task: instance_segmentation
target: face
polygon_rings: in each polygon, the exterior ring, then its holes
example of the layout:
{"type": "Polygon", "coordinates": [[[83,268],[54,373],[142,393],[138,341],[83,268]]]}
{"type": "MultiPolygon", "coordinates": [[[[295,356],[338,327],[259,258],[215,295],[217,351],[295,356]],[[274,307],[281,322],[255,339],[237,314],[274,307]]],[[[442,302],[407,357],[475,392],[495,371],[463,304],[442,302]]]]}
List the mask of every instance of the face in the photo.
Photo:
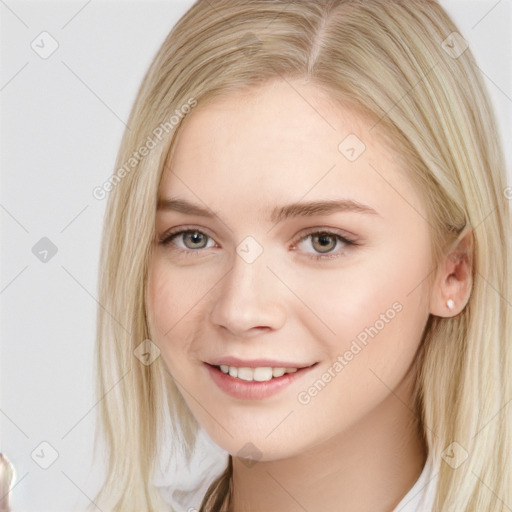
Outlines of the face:
{"type": "Polygon", "coordinates": [[[216,443],[235,456],[251,442],[263,461],[293,456],[356,427],[382,406],[407,373],[418,349],[429,312],[430,239],[424,204],[407,177],[407,169],[371,127],[375,124],[347,109],[333,105],[322,91],[310,83],[277,81],[252,91],[231,95],[196,108],[186,120],[160,186],[154,246],[150,264],[147,307],[153,340],[194,416],[216,443]]]}

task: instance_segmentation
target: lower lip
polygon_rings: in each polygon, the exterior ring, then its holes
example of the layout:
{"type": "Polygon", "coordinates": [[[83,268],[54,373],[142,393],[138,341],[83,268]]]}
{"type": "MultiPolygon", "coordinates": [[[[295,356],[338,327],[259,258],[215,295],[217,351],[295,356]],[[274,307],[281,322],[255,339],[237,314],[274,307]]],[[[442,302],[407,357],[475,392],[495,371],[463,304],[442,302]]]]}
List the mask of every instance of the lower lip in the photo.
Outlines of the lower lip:
{"type": "Polygon", "coordinates": [[[261,400],[274,395],[294,382],[299,379],[312,369],[315,365],[299,369],[295,372],[291,373],[285,373],[283,376],[262,382],[258,381],[247,381],[232,377],[228,374],[223,373],[220,369],[205,362],[206,367],[209,372],[212,379],[219,388],[228,395],[234,398],[246,400],[261,400]]]}

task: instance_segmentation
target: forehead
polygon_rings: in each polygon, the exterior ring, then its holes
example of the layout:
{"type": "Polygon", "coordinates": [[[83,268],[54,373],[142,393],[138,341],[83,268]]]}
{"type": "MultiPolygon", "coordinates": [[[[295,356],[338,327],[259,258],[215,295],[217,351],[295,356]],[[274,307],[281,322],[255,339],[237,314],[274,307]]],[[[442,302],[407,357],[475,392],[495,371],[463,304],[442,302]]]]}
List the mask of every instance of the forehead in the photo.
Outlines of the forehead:
{"type": "MultiPolygon", "coordinates": [[[[204,203],[216,211],[222,211],[230,205],[237,208],[240,214],[252,208],[253,204],[268,205],[290,201],[347,197],[360,202],[376,201],[385,202],[385,182],[404,181],[404,174],[398,163],[398,156],[373,129],[373,121],[335,103],[319,88],[311,83],[279,80],[251,90],[233,93],[197,106],[185,120],[175,142],[175,148],[162,180],[160,196],[172,194],[204,203]]],[[[387,198],[396,202],[396,191],[387,198]]]]}
{"type": "Polygon", "coordinates": [[[174,157],[175,166],[182,165],[204,157],[206,153],[212,164],[217,163],[236,165],[238,169],[246,167],[252,162],[266,162],[273,166],[281,162],[296,162],[300,155],[324,155],[321,161],[338,155],[338,144],[344,131],[363,132],[365,124],[371,124],[347,109],[336,108],[325,92],[310,83],[276,80],[262,86],[243,91],[239,91],[198,105],[187,119],[180,134],[174,157]]]}

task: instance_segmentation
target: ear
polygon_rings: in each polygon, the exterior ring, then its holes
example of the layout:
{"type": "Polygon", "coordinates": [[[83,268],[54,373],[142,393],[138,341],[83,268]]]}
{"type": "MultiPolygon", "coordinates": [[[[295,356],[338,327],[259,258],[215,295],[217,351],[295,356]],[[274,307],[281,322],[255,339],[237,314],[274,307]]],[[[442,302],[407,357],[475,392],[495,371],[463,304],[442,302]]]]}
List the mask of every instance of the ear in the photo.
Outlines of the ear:
{"type": "Polygon", "coordinates": [[[465,228],[454,243],[450,246],[448,251],[442,258],[439,263],[430,301],[430,313],[440,317],[453,317],[460,313],[466,305],[470,297],[472,285],[473,233],[470,228],[465,228]]]}

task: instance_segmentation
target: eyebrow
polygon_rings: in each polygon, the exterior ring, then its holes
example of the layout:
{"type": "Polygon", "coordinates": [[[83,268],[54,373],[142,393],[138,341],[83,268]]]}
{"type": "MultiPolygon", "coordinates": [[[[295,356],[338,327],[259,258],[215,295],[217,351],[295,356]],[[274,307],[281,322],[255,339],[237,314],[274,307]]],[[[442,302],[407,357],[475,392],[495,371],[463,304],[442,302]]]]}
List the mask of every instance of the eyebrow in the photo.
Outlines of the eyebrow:
{"type": "MultiPolygon", "coordinates": [[[[352,200],[344,199],[331,200],[300,202],[293,203],[277,207],[272,210],[268,221],[274,223],[278,223],[289,218],[300,217],[305,217],[317,215],[325,215],[337,212],[352,212],[364,214],[378,215],[377,211],[368,206],[352,200]]],[[[173,211],[181,213],[211,218],[218,216],[218,213],[210,209],[180,198],[161,198],[158,202],[157,211],[173,211]]]]}

